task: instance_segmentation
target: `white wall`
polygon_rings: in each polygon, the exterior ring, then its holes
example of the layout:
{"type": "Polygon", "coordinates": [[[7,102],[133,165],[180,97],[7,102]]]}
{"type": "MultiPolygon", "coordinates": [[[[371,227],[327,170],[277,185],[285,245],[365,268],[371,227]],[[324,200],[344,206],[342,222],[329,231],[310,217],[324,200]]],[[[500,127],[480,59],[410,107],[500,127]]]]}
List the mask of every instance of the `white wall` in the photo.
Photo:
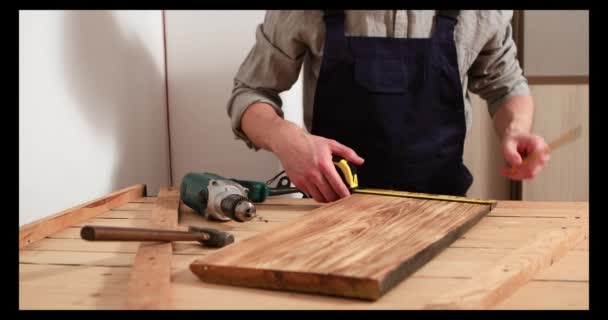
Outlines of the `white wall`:
{"type": "Polygon", "coordinates": [[[557,75],[566,75],[583,76],[589,74],[589,10],[524,10],[524,65],[526,75],[552,76],[557,75]]]}
{"type": "MultiPolygon", "coordinates": [[[[262,150],[256,152],[247,148],[243,142],[234,139],[226,109],[226,105],[232,91],[233,79],[239,67],[254,44],[256,27],[264,20],[265,11],[249,11],[245,10],[219,11],[166,11],[167,49],[170,121],[173,177],[173,185],[179,185],[183,176],[188,172],[213,172],[226,176],[244,179],[267,180],[280,171],[280,163],[274,155],[262,150]]],[[[283,94],[286,115],[288,119],[301,123],[302,105],[301,85],[299,81],[290,91],[283,94]]]]}
{"type": "Polygon", "coordinates": [[[168,185],[169,179],[162,17],[161,11],[99,11],[89,12],[67,11],[21,11],[19,17],[19,195],[19,217],[20,225],[93,199],[124,187],[139,183],[146,183],[149,194],[156,194],[160,185],[168,185]]]}

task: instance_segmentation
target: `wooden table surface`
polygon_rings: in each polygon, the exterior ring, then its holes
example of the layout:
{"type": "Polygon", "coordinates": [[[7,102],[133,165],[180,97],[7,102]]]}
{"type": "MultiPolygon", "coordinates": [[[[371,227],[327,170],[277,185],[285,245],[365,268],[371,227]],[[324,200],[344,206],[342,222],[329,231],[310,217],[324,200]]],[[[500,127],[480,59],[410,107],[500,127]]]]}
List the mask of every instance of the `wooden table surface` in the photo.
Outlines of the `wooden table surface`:
{"type": "MultiPolygon", "coordinates": [[[[476,273],[486,269],[510,252],[531,242],[543,232],[581,222],[588,228],[589,207],[587,202],[537,202],[501,201],[491,213],[439,255],[376,302],[276,291],[216,285],[201,282],[188,268],[190,262],[214,250],[189,242],[175,242],[173,246],[171,300],[170,305],[175,309],[419,309],[441,294],[460,287],[476,273]]],[[[127,285],[134,258],[139,246],[139,242],[90,242],[80,239],[80,227],[85,224],[132,227],[149,227],[149,217],[156,197],[144,197],[108,211],[83,223],[74,225],[24,247],[19,254],[19,309],[124,309],[127,298],[127,285]]],[[[589,242],[586,238],[550,267],[539,273],[528,283],[496,307],[496,309],[589,309],[589,242]]],[[[320,205],[309,199],[276,198],[258,206],[258,214],[265,219],[241,223],[234,222],[220,223],[208,222],[183,205],[180,209],[180,227],[185,228],[189,225],[206,226],[232,232],[240,242],[258,233],[285,225],[320,205]]]]}

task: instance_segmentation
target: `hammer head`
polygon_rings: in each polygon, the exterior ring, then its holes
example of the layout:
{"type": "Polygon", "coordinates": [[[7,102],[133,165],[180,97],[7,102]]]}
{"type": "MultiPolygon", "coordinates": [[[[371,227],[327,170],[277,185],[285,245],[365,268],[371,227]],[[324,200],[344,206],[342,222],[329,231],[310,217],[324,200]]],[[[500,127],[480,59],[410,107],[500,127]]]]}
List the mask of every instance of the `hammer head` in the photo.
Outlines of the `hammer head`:
{"type": "Polygon", "coordinates": [[[215,229],[201,227],[189,226],[189,232],[195,232],[204,233],[208,235],[210,239],[200,241],[201,244],[208,246],[220,248],[225,246],[234,242],[234,236],[230,233],[219,231],[215,229]]]}

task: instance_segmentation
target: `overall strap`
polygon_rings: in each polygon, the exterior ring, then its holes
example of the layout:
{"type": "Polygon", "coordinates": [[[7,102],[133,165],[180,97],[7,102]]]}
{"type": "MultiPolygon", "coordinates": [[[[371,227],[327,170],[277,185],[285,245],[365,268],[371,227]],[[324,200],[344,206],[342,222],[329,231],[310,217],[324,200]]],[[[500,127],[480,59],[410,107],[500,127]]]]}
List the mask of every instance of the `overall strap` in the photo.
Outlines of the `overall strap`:
{"type": "Polygon", "coordinates": [[[433,37],[440,40],[449,41],[454,41],[454,28],[457,22],[458,16],[461,10],[438,10],[436,17],[436,28],[433,37]]]}
{"type": "Polygon", "coordinates": [[[325,40],[324,56],[329,57],[343,57],[347,52],[347,43],[345,33],[345,14],[343,10],[323,10],[323,17],[326,31],[325,40]]]}

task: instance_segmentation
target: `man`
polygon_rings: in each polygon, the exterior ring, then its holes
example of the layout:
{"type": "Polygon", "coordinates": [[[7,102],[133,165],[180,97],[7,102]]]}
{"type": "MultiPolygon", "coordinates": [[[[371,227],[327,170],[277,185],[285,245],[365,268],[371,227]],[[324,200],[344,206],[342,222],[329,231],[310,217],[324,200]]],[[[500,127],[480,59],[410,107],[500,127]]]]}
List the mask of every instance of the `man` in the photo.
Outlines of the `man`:
{"type": "Polygon", "coordinates": [[[228,108],[234,133],[252,148],[269,150],[277,155],[294,185],[320,202],[331,202],[350,194],[332,164],[332,156],[342,157],[358,166],[359,184],[364,187],[464,196],[472,183],[472,176],[462,161],[464,138],[471,121],[471,108],[467,90],[477,94],[486,100],[507,162],[514,170],[506,166],[500,170],[503,176],[516,180],[530,179],[537,175],[550,156],[545,153],[535,161],[522,163],[522,159],[534,152],[543,152],[546,147],[545,139],[532,133],[533,103],[529,88],[518,63],[510,23],[512,11],[379,10],[375,11],[269,11],[256,32],[256,43],[239,69],[228,108]],[[283,118],[279,93],[289,89],[297,79],[304,64],[304,130],[283,118]]]}

